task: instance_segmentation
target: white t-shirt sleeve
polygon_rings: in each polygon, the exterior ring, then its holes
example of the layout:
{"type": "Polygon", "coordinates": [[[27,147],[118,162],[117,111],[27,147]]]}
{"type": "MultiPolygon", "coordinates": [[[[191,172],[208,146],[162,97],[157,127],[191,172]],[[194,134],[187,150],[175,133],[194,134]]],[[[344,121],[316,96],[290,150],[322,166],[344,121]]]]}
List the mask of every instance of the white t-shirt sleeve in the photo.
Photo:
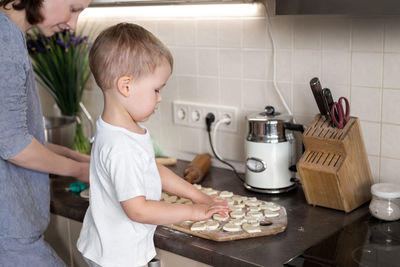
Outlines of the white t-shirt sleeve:
{"type": "Polygon", "coordinates": [[[146,157],[144,157],[139,153],[131,151],[118,151],[115,157],[109,158],[109,167],[108,169],[110,173],[111,182],[114,186],[116,193],[118,201],[123,201],[139,196],[144,196],[146,195],[144,179],[145,179],[144,174],[147,167],[148,169],[148,162],[146,162],[146,157]]]}

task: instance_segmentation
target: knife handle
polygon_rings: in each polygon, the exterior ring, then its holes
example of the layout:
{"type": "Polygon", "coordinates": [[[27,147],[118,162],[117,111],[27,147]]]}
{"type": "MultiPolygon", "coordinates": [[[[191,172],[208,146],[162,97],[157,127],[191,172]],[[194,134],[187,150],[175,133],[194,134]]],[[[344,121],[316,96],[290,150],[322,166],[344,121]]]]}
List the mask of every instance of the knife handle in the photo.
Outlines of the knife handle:
{"type": "Polygon", "coordinates": [[[312,79],[311,78],[310,85],[319,110],[321,115],[325,115],[324,116],[328,115],[326,106],[325,105],[325,101],[323,95],[321,84],[318,78],[316,77],[312,79]]]}

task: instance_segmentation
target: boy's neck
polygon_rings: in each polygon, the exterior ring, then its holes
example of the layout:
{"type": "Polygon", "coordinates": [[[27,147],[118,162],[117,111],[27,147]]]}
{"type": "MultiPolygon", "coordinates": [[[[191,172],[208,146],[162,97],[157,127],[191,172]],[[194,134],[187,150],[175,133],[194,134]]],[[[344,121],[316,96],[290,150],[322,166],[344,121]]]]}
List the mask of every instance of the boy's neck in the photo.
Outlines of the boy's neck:
{"type": "Polygon", "coordinates": [[[111,125],[123,128],[129,131],[139,134],[144,134],[146,133],[145,129],[144,129],[135,121],[133,119],[130,115],[122,106],[115,103],[109,103],[112,101],[105,101],[104,106],[104,108],[102,114],[102,120],[111,125]]]}

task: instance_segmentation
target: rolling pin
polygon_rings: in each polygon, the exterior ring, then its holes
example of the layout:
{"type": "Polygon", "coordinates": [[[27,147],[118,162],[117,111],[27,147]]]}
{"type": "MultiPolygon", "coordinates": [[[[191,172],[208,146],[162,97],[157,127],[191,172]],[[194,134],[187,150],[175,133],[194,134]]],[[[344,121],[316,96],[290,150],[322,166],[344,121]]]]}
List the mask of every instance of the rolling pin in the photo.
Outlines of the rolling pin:
{"type": "Polygon", "coordinates": [[[155,158],[156,163],[158,163],[164,165],[176,165],[177,163],[177,159],[175,158],[157,157],[159,158],[155,158]]]}
{"type": "Polygon", "coordinates": [[[200,183],[210,168],[211,164],[211,156],[207,153],[203,154],[200,154],[195,157],[188,165],[184,170],[184,179],[189,182],[192,183],[200,183]]]}

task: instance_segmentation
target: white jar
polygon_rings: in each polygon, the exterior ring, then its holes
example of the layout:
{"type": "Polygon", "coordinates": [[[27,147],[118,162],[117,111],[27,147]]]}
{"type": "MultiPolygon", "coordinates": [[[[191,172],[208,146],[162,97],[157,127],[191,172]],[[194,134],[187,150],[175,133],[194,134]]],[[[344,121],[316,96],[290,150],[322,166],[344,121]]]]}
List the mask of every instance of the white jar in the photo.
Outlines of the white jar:
{"type": "Polygon", "coordinates": [[[369,207],[370,213],[375,217],[382,220],[388,221],[392,221],[400,219],[400,184],[383,183],[374,184],[371,188],[372,198],[369,207]]]}

